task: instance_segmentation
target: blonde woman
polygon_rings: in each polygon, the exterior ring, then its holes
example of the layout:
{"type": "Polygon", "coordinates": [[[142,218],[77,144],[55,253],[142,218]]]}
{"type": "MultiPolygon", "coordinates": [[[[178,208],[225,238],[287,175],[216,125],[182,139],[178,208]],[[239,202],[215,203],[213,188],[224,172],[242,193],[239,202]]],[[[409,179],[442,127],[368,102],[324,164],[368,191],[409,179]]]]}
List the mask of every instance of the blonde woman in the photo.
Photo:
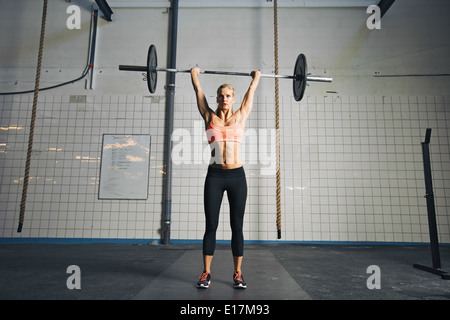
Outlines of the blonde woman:
{"type": "Polygon", "coordinates": [[[247,186],[246,177],[240,157],[240,145],[244,131],[246,121],[251,112],[255,93],[259,82],[260,72],[256,71],[251,72],[252,80],[239,109],[233,113],[233,105],[235,101],[234,88],[228,84],[220,86],[217,91],[217,108],[214,112],[209,106],[199,80],[200,68],[192,68],[191,73],[192,83],[196,94],[198,110],[205,122],[206,133],[211,149],[211,157],[204,188],[204,206],[206,222],[206,228],[203,240],[203,262],[204,268],[197,284],[197,288],[208,288],[211,282],[211,265],[215,249],[216,239],[216,232],[218,225],[220,208],[224,192],[226,191],[230,206],[230,223],[232,231],[231,247],[233,256],[234,264],[233,284],[235,288],[246,288],[241,269],[243,254],[243,221],[247,195],[247,186]]]}

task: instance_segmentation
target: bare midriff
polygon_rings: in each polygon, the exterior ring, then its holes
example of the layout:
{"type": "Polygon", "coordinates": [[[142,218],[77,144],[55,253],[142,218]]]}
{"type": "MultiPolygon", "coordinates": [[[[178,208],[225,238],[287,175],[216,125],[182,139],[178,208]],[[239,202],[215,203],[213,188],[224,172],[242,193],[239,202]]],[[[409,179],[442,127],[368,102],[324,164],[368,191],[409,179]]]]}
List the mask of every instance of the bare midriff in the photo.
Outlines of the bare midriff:
{"type": "Polygon", "coordinates": [[[240,142],[224,141],[219,142],[214,142],[210,143],[211,151],[211,155],[210,166],[217,168],[226,169],[233,169],[238,168],[243,166],[242,162],[240,158],[240,142]]]}

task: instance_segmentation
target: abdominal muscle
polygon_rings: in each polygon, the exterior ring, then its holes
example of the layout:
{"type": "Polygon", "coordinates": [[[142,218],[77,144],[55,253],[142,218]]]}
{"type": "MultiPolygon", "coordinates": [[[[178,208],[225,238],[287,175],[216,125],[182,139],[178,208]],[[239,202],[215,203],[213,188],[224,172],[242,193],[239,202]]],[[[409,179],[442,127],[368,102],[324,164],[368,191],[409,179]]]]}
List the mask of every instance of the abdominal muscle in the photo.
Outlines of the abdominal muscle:
{"type": "Polygon", "coordinates": [[[217,168],[226,169],[233,169],[238,168],[243,166],[242,162],[240,158],[240,143],[231,141],[222,141],[220,142],[212,142],[210,145],[211,149],[211,153],[210,166],[217,168]]]}

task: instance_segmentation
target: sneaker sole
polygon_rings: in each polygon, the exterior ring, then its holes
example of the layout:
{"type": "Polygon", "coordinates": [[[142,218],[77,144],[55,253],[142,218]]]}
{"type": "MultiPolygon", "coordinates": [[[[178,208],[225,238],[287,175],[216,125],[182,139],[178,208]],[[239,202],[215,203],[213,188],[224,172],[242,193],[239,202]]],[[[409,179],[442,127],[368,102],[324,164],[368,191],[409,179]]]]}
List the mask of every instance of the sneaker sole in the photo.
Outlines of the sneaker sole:
{"type": "Polygon", "coordinates": [[[197,288],[204,289],[210,288],[209,287],[209,286],[211,282],[210,280],[207,285],[201,284],[197,285],[197,288]]]}
{"type": "Polygon", "coordinates": [[[237,289],[246,289],[246,285],[238,284],[239,285],[234,284],[234,288],[237,289]]]}

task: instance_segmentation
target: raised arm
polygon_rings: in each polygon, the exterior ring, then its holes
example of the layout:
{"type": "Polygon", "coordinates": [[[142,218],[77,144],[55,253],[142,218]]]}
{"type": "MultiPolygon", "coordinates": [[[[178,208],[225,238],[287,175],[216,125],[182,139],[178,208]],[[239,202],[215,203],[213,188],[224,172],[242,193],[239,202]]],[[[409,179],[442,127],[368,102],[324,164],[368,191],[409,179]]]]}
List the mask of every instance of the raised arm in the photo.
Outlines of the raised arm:
{"type": "Polygon", "coordinates": [[[259,83],[260,75],[260,71],[252,71],[251,73],[252,79],[251,83],[243,99],[241,106],[238,111],[240,112],[242,117],[244,121],[247,119],[251,112],[253,104],[254,96],[255,93],[259,83]]]}
{"type": "Polygon", "coordinates": [[[206,97],[201,87],[199,79],[200,69],[198,68],[192,68],[191,71],[191,76],[192,84],[196,94],[197,103],[198,109],[202,117],[205,121],[205,124],[209,124],[211,120],[211,113],[214,112],[210,109],[206,99],[206,97]]]}

